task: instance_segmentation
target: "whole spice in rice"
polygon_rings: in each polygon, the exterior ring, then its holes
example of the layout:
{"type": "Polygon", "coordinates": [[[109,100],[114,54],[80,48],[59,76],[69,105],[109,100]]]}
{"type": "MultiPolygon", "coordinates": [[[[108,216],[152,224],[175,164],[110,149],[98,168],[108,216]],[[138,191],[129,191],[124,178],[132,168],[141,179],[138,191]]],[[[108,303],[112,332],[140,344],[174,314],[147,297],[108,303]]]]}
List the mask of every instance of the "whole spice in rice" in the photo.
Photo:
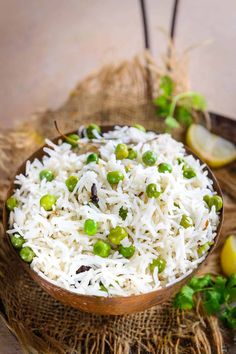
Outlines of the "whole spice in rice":
{"type": "Polygon", "coordinates": [[[92,204],[93,202],[96,206],[98,204],[99,200],[97,193],[97,188],[95,183],[93,183],[91,189],[91,198],[92,204]]]}
{"type": "Polygon", "coordinates": [[[88,266],[83,265],[81,266],[76,270],[76,274],[77,274],[89,271],[91,268],[92,267],[88,266]]]}

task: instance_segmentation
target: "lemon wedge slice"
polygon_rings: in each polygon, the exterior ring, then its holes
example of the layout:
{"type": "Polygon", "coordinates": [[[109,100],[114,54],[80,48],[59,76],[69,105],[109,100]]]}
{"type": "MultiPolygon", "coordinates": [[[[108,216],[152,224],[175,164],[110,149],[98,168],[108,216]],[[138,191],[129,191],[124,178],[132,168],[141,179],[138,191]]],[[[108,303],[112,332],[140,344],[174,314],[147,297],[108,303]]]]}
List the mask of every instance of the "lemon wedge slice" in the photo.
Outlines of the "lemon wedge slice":
{"type": "Polygon", "coordinates": [[[236,159],[236,149],[235,145],[228,141],[216,135],[211,133],[204,127],[202,125],[192,124],[189,128],[186,135],[186,142],[189,147],[201,158],[206,162],[209,166],[217,168],[217,167],[221,167],[231,162],[236,159]]]}
{"type": "Polygon", "coordinates": [[[236,235],[230,235],[226,240],[223,246],[221,253],[221,266],[224,273],[228,276],[229,276],[234,273],[236,273],[236,235]]]}

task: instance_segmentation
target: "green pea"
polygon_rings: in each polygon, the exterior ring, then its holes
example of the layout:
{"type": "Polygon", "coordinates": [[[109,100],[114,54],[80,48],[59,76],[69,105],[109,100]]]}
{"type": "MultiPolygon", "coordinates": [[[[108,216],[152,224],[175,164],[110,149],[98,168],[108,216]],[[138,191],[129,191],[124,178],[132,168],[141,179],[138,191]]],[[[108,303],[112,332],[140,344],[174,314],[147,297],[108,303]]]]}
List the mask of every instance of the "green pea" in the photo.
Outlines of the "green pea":
{"type": "Polygon", "coordinates": [[[215,195],[211,197],[209,201],[209,207],[212,208],[212,206],[216,206],[215,207],[216,212],[218,212],[222,209],[223,205],[223,201],[221,197],[217,195],[215,195]]]}
{"type": "Polygon", "coordinates": [[[9,211],[13,211],[16,206],[17,208],[18,203],[17,199],[15,197],[11,196],[11,197],[7,199],[6,204],[7,208],[9,211]]]}
{"type": "Polygon", "coordinates": [[[101,131],[101,128],[96,124],[90,124],[87,128],[86,130],[88,138],[91,139],[97,138],[96,137],[94,134],[94,130],[98,132],[100,135],[101,131]]]}
{"type": "Polygon", "coordinates": [[[52,171],[48,169],[45,169],[41,171],[39,175],[40,180],[46,179],[49,182],[53,180],[55,178],[53,173],[52,171]]]}
{"type": "Polygon", "coordinates": [[[147,151],[143,154],[142,159],[143,163],[148,166],[152,166],[156,163],[157,159],[157,157],[156,153],[150,150],[148,151],[147,151]]]}
{"type": "Polygon", "coordinates": [[[69,192],[73,192],[79,180],[77,176],[70,176],[66,179],[65,183],[69,191],[69,192]]]}
{"type": "Polygon", "coordinates": [[[94,254],[104,258],[106,258],[108,257],[110,253],[111,247],[108,243],[102,240],[98,240],[94,245],[93,248],[93,252],[94,254]]]}
{"type": "Polygon", "coordinates": [[[127,217],[128,213],[128,209],[122,206],[119,210],[119,216],[123,219],[121,220],[125,220],[127,217]]]}
{"type": "Polygon", "coordinates": [[[223,205],[223,201],[221,197],[217,195],[212,196],[206,195],[203,197],[203,199],[206,203],[208,206],[210,210],[214,204],[216,212],[220,211],[222,209],[223,205]]]}
{"type": "Polygon", "coordinates": [[[25,247],[20,250],[20,256],[22,260],[28,263],[31,263],[35,255],[33,251],[30,247],[25,247]]]}
{"type": "Polygon", "coordinates": [[[158,258],[153,260],[151,264],[150,263],[149,267],[150,270],[153,274],[155,267],[158,267],[158,273],[162,273],[166,267],[166,262],[160,255],[158,258]]]}
{"type": "Polygon", "coordinates": [[[206,243],[199,247],[197,253],[198,251],[198,255],[201,256],[209,249],[212,243],[210,242],[206,242],[206,243]]]}
{"type": "Polygon", "coordinates": [[[78,147],[78,142],[80,139],[79,135],[75,134],[70,134],[66,137],[65,141],[72,146],[72,148],[78,147]]]}
{"type": "Polygon", "coordinates": [[[133,127],[144,132],[146,132],[146,130],[142,125],[138,124],[134,124],[133,127]]]}
{"type": "Polygon", "coordinates": [[[21,249],[23,244],[25,243],[25,239],[21,236],[18,234],[13,234],[10,239],[12,244],[14,248],[19,249],[21,249]]]}
{"type": "Polygon", "coordinates": [[[135,149],[129,148],[128,151],[128,155],[127,159],[134,160],[136,159],[138,154],[137,155],[137,151],[133,150],[135,149]]]}
{"type": "Polygon", "coordinates": [[[94,153],[92,153],[88,155],[86,162],[88,164],[93,162],[98,163],[99,159],[98,154],[94,153]]]}
{"type": "Polygon", "coordinates": [[[107,180],[111,185],[115,185],[117,184],[124,179],[124,175],[119,171],[111,171],[113,172],[108,172],[107,175],[107,180]]]}
{"type": "Polygon", "coordinates": [[[90,236],[92,236],[96,234],[97,232],[98,226],[97,222],[92,219],[87,219],[84,224],[84,233],[90,236]]]}
{"type": "Polygon", "coordinates": [[[158,166],[158,171],[161,173],[169,172],[170,174],[172,171],[172,166],[170,164],[166,163],[160,163],[158,166]]]}
{"type": "Polygon", "coordinates": [[[117,226],[117,227],[111,229],[109,235],[108,234],[108,238],[113,244],[117,245],[121,244],[120,243],[124,238],[128,236],[128,234],[124,227],[117,226]]]}
{"type": "Polygon", "coordinates": [[[129,259],[134,255],[135,251],[135,247],[132,245],[128,247],[125,247],[121,245],[119,247],[119,253],[124,257],[128,259],[129,259]]]}
{"type": "Polygon", "coordinates": [[[184,166],[183,169],[183,176],[188,179],[190,179],[196,176],[196,173],[193,168],[188,166],[184,166]]]}
{"type": "Polygon", "coordinates": [[[184,227],[185,228],[187,228],[193,226],[193,221],[189,216],[185,215],[183,215],[180,222],[180,225],[184,227]]]}
{"type": "Polygon", "coordinates": [[[116,147],[115,152],[117,161],[118,160],[126,159],[128,157],[129,153],[128,148],[126,144],[118,144],[116,147]]]}
{"type": "Polygon", "coordinates": [[[153,183],[152,183],[148,185],[146,189],[146,193],[149,199],[150,198],[156,198],[160,196],[161,192],[159,191],[157,191],[157,185],[153,183]]]}
{"type": "Polygon", "coordinates": [[[53,195],[49,194],[47,194],[42,197],[41,196],[40,202],[40,206],[44,208],[47,211],[51,211],[54,204],[55,206],[57,198],[53,195]]]}
{"type": "Polygon", "coordinates": [[[208,206],[209,208],[209,205],[211,197],[210,195],[205,195],[203,198],[203,199],[208,206]]]}

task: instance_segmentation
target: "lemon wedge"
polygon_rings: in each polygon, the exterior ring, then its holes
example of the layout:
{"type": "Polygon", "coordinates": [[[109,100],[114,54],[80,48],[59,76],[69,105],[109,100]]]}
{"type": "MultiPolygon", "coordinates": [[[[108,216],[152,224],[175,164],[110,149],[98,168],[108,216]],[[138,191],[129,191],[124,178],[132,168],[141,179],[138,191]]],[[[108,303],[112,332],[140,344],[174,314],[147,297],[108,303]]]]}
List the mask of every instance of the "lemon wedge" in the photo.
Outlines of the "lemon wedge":
{"type": "Polygon", "coordinates": [[[223,246],[221,253],[221,266],[224,273],[228,276],[229,276],[234,273],[236,273],[236,235],[230,235],[226,240],[223,246]]]}
{"type": "Polygon", "coordinates": [[[211,133],[204,127],[202,125],[192,124],[189,128],[186,135],[186,142],[189,147],[201,158],[206,162],[209,166],[217,168],[217,167],[221,167],[231,162],[236,159],[236,149],[235,145],[228,141],[216,135],[211,133]]]}

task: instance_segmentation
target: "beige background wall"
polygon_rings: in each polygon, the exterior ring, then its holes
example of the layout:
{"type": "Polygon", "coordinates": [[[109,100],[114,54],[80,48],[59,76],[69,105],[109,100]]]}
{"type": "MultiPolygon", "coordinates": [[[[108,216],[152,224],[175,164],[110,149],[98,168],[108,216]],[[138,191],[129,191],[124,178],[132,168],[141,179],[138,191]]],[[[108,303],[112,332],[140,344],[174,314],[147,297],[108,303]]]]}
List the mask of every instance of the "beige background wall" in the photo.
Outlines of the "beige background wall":
{"type": "MultiPolygon", "coordinates": [[[[131,57],[143,49],[142,23],[138,0],[0,0],[0,127],[9,127],[15,122],[28,116],[31,112],[49,107],[54,109],[65,100],[69,91],[84,77],[91,71],[107,63],[131,57]]],[[[179,52],[190,46],[204,43],[207,39],[212,41],[206,46],[202,45],[190,53],[190,76],[193,89],[201,92],[206,96],[211,110],[231,116],[236,118],[236,0],[180,0],[176,32],[176,45],[179,52]]],[[[173,0],[146,0],[150,31],[151,47],[154,56],[159,61],[166,48],[166,40],[159,28],[169,32],[173,0]]],[[[0,354],[15,354],[19,352],[17,342],[0,323],[0,354]]]]}
{"type": "MultiPolygon", "coordinates": [[[[48,107],[54,108],[61,104],[78,81],[87,75],[91,71],[109,62],[131,57],[136,53],[142,50],[143,46],[141,14],[138,0],[0,0],[0,124],[5,127],[10,126],[13,122],[28,116],[31,112],[48,107]]],[[[236,43],[236,0],[180,0],[176,32],[176,47],[181,51],[190,46],[211,40],[211,43],[193,50],[190,55],[190,72],[192,87],[205,95],[209,103],[209,108],[218,112],[236,117],[236,100],[234,99],[236,86],[236,67],[235,63],[236,43]]],[[[169,32],[173,0],[146,0],[150,31],[151,47],[155,57],[158,61],[166,48],[166,40],[159,28],[169,32]]]]}

